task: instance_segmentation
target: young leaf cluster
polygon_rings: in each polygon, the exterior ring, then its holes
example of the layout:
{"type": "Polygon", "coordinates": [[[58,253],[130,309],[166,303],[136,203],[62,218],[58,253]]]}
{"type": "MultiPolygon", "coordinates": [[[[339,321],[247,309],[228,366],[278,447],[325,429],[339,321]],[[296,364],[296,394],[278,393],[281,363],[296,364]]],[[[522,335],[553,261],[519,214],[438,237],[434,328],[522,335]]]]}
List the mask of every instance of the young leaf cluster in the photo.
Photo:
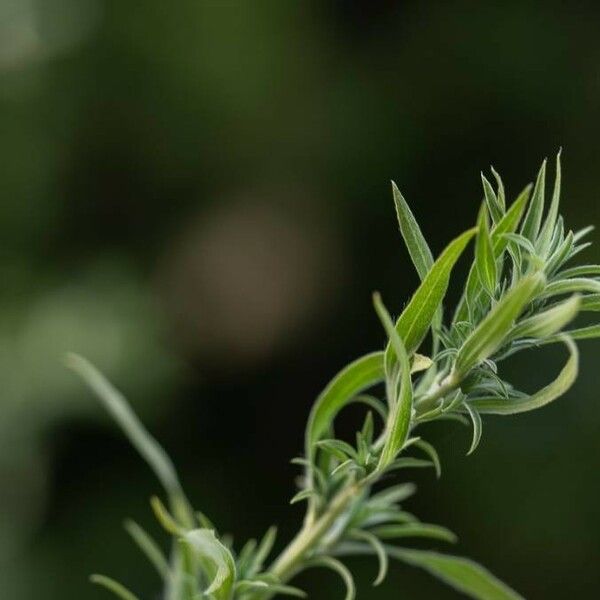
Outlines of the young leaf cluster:
{"type": "MultiPolygon", "coordinates": [[[[80,357],[70,357],[69,364],[86,380],[154,471],[165,490],[168,506],[155,497],[150,504],[172,542],[168,554],[135,523],[127,523],[127,531],[155,568],[163,582],[166,600],[264,600],[284,596],[304,597],[306,593],[289,583],[301,572],[314,567],[335,571],[344,586],[346,600],[352,600],[357,594],[353,576],[342,560],[349,555],[371,555],[378,561],[373,585],[383,583],[392,558],[422,569],[471,598],[486,600],[513,600],[521,596],[478,564],[464,557],[410,547],[418,539],[454,544],[456,536],[443,526],[424,522],[405,508],[416,487],[405,480],[407,469],[430,468],[439,478],[442,465],[435,447],[422,436],[428,422],[448,419],[473,426],[469,454],[477,448],[482,435],[483,414],[510,415],[537,409],[557,399],[572,387],[578,373],[578,350],[574,340],[600,337],[600,323],[577,328],[570,325],[580,312],[600,312],[600,266],[572,261],[589,245],[584,239],[592,230],[568,231],[559,212],[561,192],[561,157],[558,153],[552,193],[546,194],[546,161],[542,165],[534,186],[528,186],[509,204],[501,177],[492,169],[494,184],[482,174],[482,200],[476,226],[455,238],[435,260],[411,210],[396,186],[392,186],[400,230],[421,283],[398,317],[393,319],[377,293],[373,298],[374,308],[386,336],[385,346],[359,358],[340,370],[315,401],[306,426],[304,457],[293,460],[302,470],[300,489],[290,502],[306,502],[306,517],[297,535],[273,558],[276,530],[271,527],[260,540],[250,540],[238,550],[203,514],[194,511],[185,496],[171,461],[134,415],[122,397],[95,368],[80,357]],[[562,369],[546,386],[532,393],[519,390],[502,376],[501,361],[520,352],[561,342],[569,355],[562,369]],[[443,305],[454,267],[473,240],[474,255],[456,311],[446,316],[443,305]],[[352,403],[364,407],[364,422],[352,440],[338,438],[334,426],[338,414],[352,403]]],[[[103,575],[92,579],[122,599],[135,600],[135,594],[103,575]]]]}

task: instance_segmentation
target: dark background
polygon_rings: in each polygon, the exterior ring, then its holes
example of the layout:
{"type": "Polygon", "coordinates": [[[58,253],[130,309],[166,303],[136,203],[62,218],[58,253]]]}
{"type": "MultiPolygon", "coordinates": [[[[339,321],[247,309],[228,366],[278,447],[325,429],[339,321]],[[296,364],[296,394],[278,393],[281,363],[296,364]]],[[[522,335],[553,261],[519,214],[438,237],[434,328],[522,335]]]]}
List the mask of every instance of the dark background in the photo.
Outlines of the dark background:
{"type": "MultiPolygon", "coordinates": [[[[159,535],[147,503],[159,486],[88,393],[60,364],[66,349],[85,353],[120,387],[175,460],[193,502],[239,541],[261,534],[273,521],[281,526],[281,544],[300,523],[302,508],[288,506],[296,470],[287,462],[302,450],[303,425],[315,395],[344,363],[384,342],[369,296],[377,288],[396,314],[418,283],[395,224],[389,181],[395,179],[412,205],[434,252],[474,222],[481,196],[479,173],[493,164],[503,175],[510,199],[533,177],[543,157],[564,148],[564,213],[571,228],[599,222],[600,10],[594,2],[241,2],[82,0],[0,0],[0,592],[12,600],[106,597],[87,583],[87,574],[98,570],[119,578],[145,598],[158,598],[158,580],[121,529],[121,519],[130,515],[159,535]]],[[[582,375],[569,395],[541,412],[516,418],[487,419],[479,452],[465,459],[470,432],[452,424],[430,426],[445,463],[441,482],[422,472],[414,476],[422,492],[407,505],[425,520],[446,524],[461,535],[457,552],[475,557],[529,598],[595,597],[600,583],[599,434],[597,343],[583,346],[582,375]]],[[[418,571],[396,564],[382,587],[369,588],[377,566],[369,560],[354,562],[361,599],[457,597],[418,571]]],[[[528,355],[504,372],[531,391],[550,380],[561,357],[559,351],[528,355]]],[[[343,597],[335,576],[320,572],[302,579],[313,599],[343,597]]],[[[448,301],[457,300],[462,264],[448,301]]],[[[590,249],[585,260],[598,261],[598,249],[590,249]]]]}

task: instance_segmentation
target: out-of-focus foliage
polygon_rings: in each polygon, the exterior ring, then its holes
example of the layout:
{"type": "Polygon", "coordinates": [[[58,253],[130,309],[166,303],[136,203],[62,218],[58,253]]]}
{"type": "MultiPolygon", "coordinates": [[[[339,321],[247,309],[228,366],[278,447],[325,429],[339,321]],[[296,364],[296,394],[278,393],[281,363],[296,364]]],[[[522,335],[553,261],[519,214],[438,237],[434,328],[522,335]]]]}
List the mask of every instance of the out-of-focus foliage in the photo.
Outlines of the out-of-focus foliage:
{"type": "MultiPolygon", "coordinates": [[[[545,153],[563,145],[567,167],[563,211],[575,230],[600,218],[597,191],[599,10],[595,3],[436,3],[213,3],[184,0],[175,7],[155,0],[138,5],[110,0],[0,0],[0,312],[3,373],[11,372],[0,398],[1,459],[0,492],[0,592],[15,600],[94,597],[83,574],[100,568],[144,591],[146,566],[132,558],[128,544],[115,544],[123,514],[143,514],[144,498],[157,490],[108,429],[91,421],[99,415],[58,364],[67,346],[87,355],[121,386],[177,459],[189,493],[226,527],[249,539],[277,520],[282,536],[291,532],[282,460],[298,450],[302,433],[279,425],[280,418],[300,424],[323,380],[381,337],[377,323],[363,321],[375,281],[386,299],[406,297],[418,282],[389,220],[388,180],[400,181],[434,254],[472,217],[483,197],[472,171],[494,164],[502,173],[511,199],[545,153]],[[222,411],[235,406],[231,427],[239,446],[223,443],[222,411]],[[21,408],[10,386],[34,388],[21,408]],[[282,411],[275,423],[258,416],[256,406],[282,411]],[[192,367],[184,380],[170,365],[183,361],[192,367]],[[17,351],[25,332],[36,353],[17,351]],[[259,500],[253,491],[262,484],[268,493],[259,500]]],[[[595,574],[600,535],[596,497],[588,491],[598,469],[598,411],[595,394],[594,351],[582,355],[582,372],[567,414],[559,406],[512,423],[494,422],[468,468],[451,440],[431,432],[446,460],[438,498],[428,478],[417,475],[422,493],[411,501],[411,510],[460,532],[464,548],[529,597],[593,596],[600,584],[595,574]],[[498,528],[507,532],[501,545],[489,542],[498,528]],[[500,465],[493,482],[484,476],[491,463],[500,465]],[[497,507],[519,506],[511,513],[497,507]]],[[[560,368],[561,352],[550,347],[525,366],[506,362],[511,378],[529,393],[547,382],[546,366],[560,368]]],[[[389,584],[442,599],[444,589],[401,573],[389,584]]],[[[305,580],[315,598],[330,598],[338,590],[319,572],[319,586],[305,580]]],[[[373,599],[388,597],[381,587],[370,592],[373,599]]],[[[583,256],[598,263],[597,247],[583,256]]],[[[450,302],[459,300],[451,285],[450,302]]]]}

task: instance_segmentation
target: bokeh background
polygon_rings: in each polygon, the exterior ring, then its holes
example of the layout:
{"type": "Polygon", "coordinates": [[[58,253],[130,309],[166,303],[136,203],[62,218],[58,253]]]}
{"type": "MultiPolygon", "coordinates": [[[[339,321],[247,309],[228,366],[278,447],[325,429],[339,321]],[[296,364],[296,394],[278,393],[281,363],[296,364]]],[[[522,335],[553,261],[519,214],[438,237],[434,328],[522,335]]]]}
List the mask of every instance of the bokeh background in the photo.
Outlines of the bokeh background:
{"type": "MultiPolygon", "coordinates": [[[[436,254],[451,237],[472,224],[482,196],[478,173],[493,164],[503,175],[511,198],[533,177],[542,158],[564,148],[564,212],[572,228],[600,222],[598,197],[600,162],[600,6],[593,2],[246,2],[75,0],[0,0],[0,596],[9,600],[105,598],[86,582],[89,572],[101,571],[121,579],[145,598],[158,598],[158,580],[120,528],[123,517],[133,516],[158,535],[147,502],[159,487],[90,395],[60,363],[67,349],[85,354],[113,379],[174,457],[193,502],[240,541],[278,523],[284,540],[297,526],[303,509],[288,506],[296,470],[287,461],[301,452],[304,421],[315,396],[335,371],[353,358],[384,343],[371,307],[371,291],[378,288],[396,314],[418,283],[395,225],[389,180],[395,179],[409,200],[436,254]]],[[[585,343],[582,373],[574,391],[544,411],[514,419],[488,419],[479,452],[465,459],[470,433],[457,426],[431,426],[431,435],[444,457],[444,476],[439,483],[426,473],[415,474],[421,492],[408,506],[425,520],[447,524],[462,536],[457,552],[477,558],[529,598],[596,597],[600,584],[598,344],[585,343]]],[[[458,597],[421,573],[398,564],[382,587],[370,589],[375,564],[367,560],[354,562],[362,599],[458,597]]],[[[549,380],[561,357],[549,351],[508,367],[508,374],[531,389],[549,380]]],[[[334,575],[316,573],[301,580],[315,600],[342,597],[334,575]]],[[[588,251],[587,261],[600,261],[598,246],[588,251]]]]}

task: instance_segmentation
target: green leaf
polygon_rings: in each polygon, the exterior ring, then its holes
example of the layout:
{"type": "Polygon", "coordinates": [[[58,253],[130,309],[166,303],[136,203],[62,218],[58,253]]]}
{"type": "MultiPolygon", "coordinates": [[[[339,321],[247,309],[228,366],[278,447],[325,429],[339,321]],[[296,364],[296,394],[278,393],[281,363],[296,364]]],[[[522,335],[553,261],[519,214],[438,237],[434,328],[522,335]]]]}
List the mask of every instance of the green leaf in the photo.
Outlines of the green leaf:
{"type": "Polygon", "coordinates": [[[437,451],[434,446],[425,440],[419,439],[414,445],[419,448],[429,456],[434,466],[436,473],[436,477],[439,479],[441,476],[441,462],[437,451]]]}
{"type": "Polygon", "coordinates": [[[136,544],[151,563],[164,581],[168,581],[170,574],[170,568],[166,558],[158,545],[150,535],[136,523],[131,520],[125,521],[125,528],[136,544]]]}
{"type": "Polygon", "coordinates": [[[581,297],[576,295],[554,306],[545,311],[541,312],[518,323],[509,334],[509,339],[514,340],[521,338],[544,338],[560,331],[577,316],[581,306],[581,297]]]}
{"type": "Polygon", "coordinates": [[[412,496],[416,493],[416,486],[412,483],[402,483],[383,490],[383,491],[373,494],[369,501],[369,505],[376,506],[382,506],[384,507],[400,503],[412,496]]]}
{"type": "Polygon", "coordinates": [[[494,251],[496,258],[500,257],[506,247],[508,241],[504,235],[516,232],[528,202],[531,189],[531,185],[527,185],[516,199],[501,220],[492,230],[491,234],[494,245],[494,251]]]}
{"type": "Polygon", "coordinates": [[[537,242],[537,247],[538,251],[541,256],[546,256],[551,244],[552,238],[558,215],[560,201],[561,181],[561,149],[556,155],[556,169],[555,180],[552,199],[548,213],[537,242]]]}
{"type": "Polygon", "coordinates": [[[478,222],[478,232],[476,240],[475,261],[477,271],[482,285],[491,297],[494,294],[497,282],[497,272],[495,256],[489,229],[487,210],[482,206],[478,222]]]}
{"type": "Polygon", "coordinates": [[[203,594],[208,596],[213,595],[216,600],[229,600],[236,578],[236,571],[235,562],[231,553],[216,537],[212,530],[202,529],[196,529],[185,533],[183,537],[184,542],[193,550],[210,584],[203,594]]]}
{"type": "MultiPolygon", "coordinates": [[[[548,404],[566,393],[571,387],[575,381],[578,373],[579,355],[577,347],[570,337],[563,334],[560,338],[566,346],[569,352],[569,359],[556,379],[548,385],[534,394],[505,398],[494,397],[490,398],[477,398],[469,400],[470,405],[481,413],[503,415],[511,415],[538,409],[548,404]]],[[[600,327],[598,333],[600,334],[600,327]]]]}
{"type": "Polygon", "coordinates": [[[503,212],[504,212],[506,204],[505,193],[504,185],[500,176],[492,165],[491,171],[496,181],[498,190],[497,195],[498,202],[503,212]]]}
{"type": "MultiPolygon", "coordinates": [[[[476,227],[465,232],[449,244],[436,261],[426,276],[396,323],[396,329],[405,346],[408,356],[412,355],[422,342],[446,293],[452,269],[470,241],[476,232],[476,227]]],[[[385,355],[390,355],[392,351],[389,344],[385,355]]]]}
{"type": "Polygon", "coordinates": [[[400,230],[414,265],[421,280],[424,279],[434,263],[432,253],[412,212],[397,186],[392,181],[392,187],[397,216],[400,230]]]}
{"type": "Polygon", "coordinates": [[[309,568],[314,567],[322,567],[327,568],[339,574],[345,584],[346,588],[345,600],[353,600],[356,596],[356,590],[354,580],[352,575],[345,565],[335,558],[327,556],[322,556],[308,561],[306,566],[309,568]]]}
{"type": "Polygon", "coordinates": [[[264,563],[271,552],[275,543],[277,536],[277,527],[272,526],[267,531],[260,542],[255,553],[248,572],[252,575],[261,571],[263,567],[264,563]]]}
{"type": "Polygon", "coordinates": [[[369,531],[359,530],[354,530],[350,532],[350,537],[357,540],[365,542],[371,546],[379,562],[379,568],[377,576],[373,583],[373,586],[378,586],[383,582],[387,574],[389,563],[387,554],[383,545],[379,539],[369,531]]]}
{"type": "Polygon", "coordinates": [[[591,292],[600,293],[600,282],[593,279],[583,278],[576,278],[572,279],[555,281],[548,284],[541,295],[541,298],[548,298],[566,294],[591,292]]]}
{"type": "Polygon", "coordinates": [[[498,223],[502,218],[504,214],[503,209],[498,200],[490,183],[481,172],[481,178],[483,186],[485,199],[489,212],[492,217],[494,223],[498,223]]]}
{"type": "Polygon", "coordinates": [[[453,376],[459,381],[474,367],[492,355],[502,344],[507,334],[520,314],[543,284],[545,280],[543,274],[537,273],[524,278],[498,302],[485,318],[470,335],[459,350],[454,367],[453,376]]]}
{"type": "Polygon", "coordinates": [[[535,242],[538,235],[544,209],[546,160],[544,160],[538,174],[535,186],[533,192],[531,202],[521,230],[522,235],[527,238],[532,242],[535,242]]]}
{"type": "MultiPolygon", "coordinates": [[[[510,234],[515,232],[518,227],[528,201],[531,188],[530,184],[521,193],[511,206],[498,224],[492,229],[491,234],[494,250],[494,255],[497,261],[501,258],[508,244],[508,239],[505,234],[510,234]]],[[[478,276],[475,264],[473,264],[469,273],[463,296],[455,313],[453,321],[454,323],[466,320],[468,316],[468,304],[474,302],[480,290],[478,276]]]]}
{"type": "Polygon", "coordinates": [[[314,444],[324,435],[328,432],[332,422],[339,411],[352,401],[357,395],[376,384],[384,380],[384,371],[383,352],[375,352],[366,355],[353,362],[340,371],[328,385],[315,402],[308,420],[305,439],[305,449],[307,458],[314,457],[314,444]]]}
{"type": "Polygon", "coordinates": [[[84,358],[74,354],[69,354],[66,359],[67,366],[77,373],[96,395],[138,452],[151,468],[169,496],[174,511],[180,520],[190,526],[193,522],[192,512],[186,499],[174,466],[167,454],[153,436],[149,433],[133,411],[125,399],[95,367],[84,358]]]}
{"type": "Polygon", "coordinates": [[[397,397],[392,399],[386,428],[385,441],[380,457],[378,468],[383,469],[392,462],[397,454],[402,448],[408,436],[411,419],[413,394],[409,358],[403,343],[395,328],[393,323],[378,294],[374,294],[374,301],[375,308],[390,340],[390,344],[394,351],[398,362],[397,367],[400,372],[400,386],[397,397]]]}
{"type": "Polygon", "coordinates": [[[372,533],[381,539],[393,539],[410,537],[411,538],[430,538],[451,543],[455,543],[457,539],[456,535],[448,529],[442,526],[417,522],[419,523],[396,524],[378,526],[371,529],[372,533]]]}
{"type": "Polygon", "coordinates": [[[471,445],[467,453],[467,457],[475,451],[479,444],[481,438],[482,432],[482,420],[480,415],[478,411],[472,407],[467,403],[463,403],[471,419],[473,427],[473,436],[471,445]]]}
{"type": "Polygon", "coordinates": [[[565,270],[560,273],[560,278],[563,279],[586,277],[590,276],[595,277],[600,276],[600,265],[591,264],[589,265],[581,265],[570,268],[565,270]]]}
{"type": "Polygon", "coordinates": [[[520,595],[498,579],[486,569],[478,564],[466,558],[442,554],[429,551],[386,547],[389,556],[400,560],[412,566],[422,568],[448,585],[476,600],[524,600],[520,595]]]}
{"type": "MultiPolygon", "coordinates": [[[[570,338],[577,340],[595,339],[600,337],[600,325],[594,325],[585,327],[567,331],[564,332],[564,335],[566,335],[570,338]]],[[[543,343],[553,343],[561,340],[562,336],[554,336],[543,341],[543,343]]]]}
{"type": "Polygon", "coordinates": [[[315,490],[308,488],[310,489],[305,489],[300,491],[296,494],[294,496],[290,501],[290,505],[296,504],[303,501],[307,500],[313,497],[317,496],[315,490]]]}
{"type": "Polygon", "coordinates": [[[581,299],[580,308],[581,311],[598,312],[600,311],[600,294],[592,294],[585,296],[581,299]]]}
{"type": "Polygon", "coordinates": [[[138,600],[137,596],[136,596],[121,584],[111,578],[101,575],[94,574],[90,577],[90,581],[95,584],[105,588],[106,589],[122,600],[138,600]]]}

